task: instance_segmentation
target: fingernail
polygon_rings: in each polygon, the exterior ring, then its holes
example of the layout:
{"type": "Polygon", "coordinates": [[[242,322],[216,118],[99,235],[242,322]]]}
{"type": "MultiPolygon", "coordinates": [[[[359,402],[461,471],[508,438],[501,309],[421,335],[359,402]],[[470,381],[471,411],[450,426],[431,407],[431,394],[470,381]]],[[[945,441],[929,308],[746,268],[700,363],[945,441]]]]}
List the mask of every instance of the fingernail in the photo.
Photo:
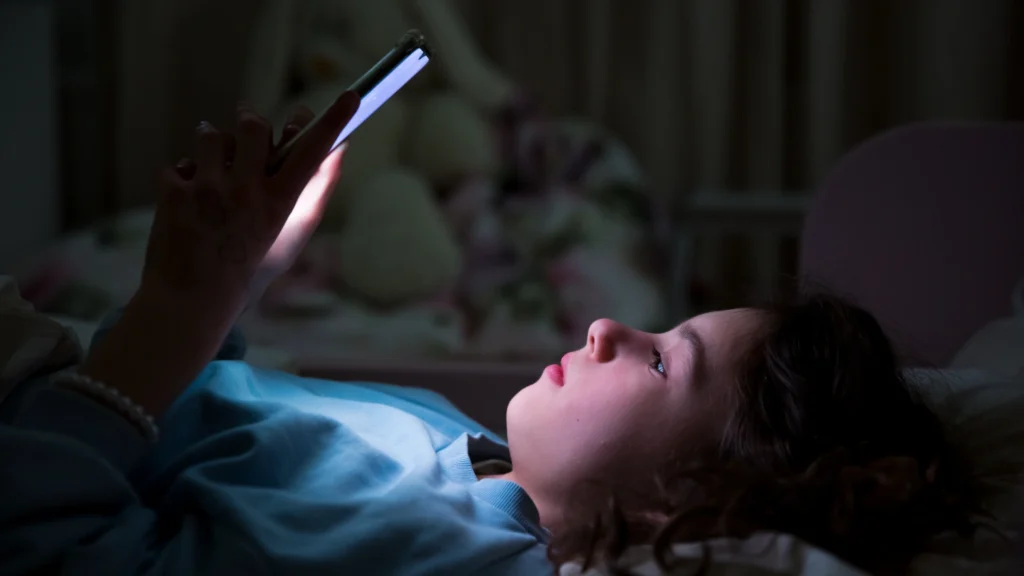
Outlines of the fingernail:
{"type": "Polygon", "coordinates": [[[194,161],[188,158],[182,158],[175,167],[175,170],[180,177],[188,180],[192,179],[195,174],[196,167],[194,161]]]}

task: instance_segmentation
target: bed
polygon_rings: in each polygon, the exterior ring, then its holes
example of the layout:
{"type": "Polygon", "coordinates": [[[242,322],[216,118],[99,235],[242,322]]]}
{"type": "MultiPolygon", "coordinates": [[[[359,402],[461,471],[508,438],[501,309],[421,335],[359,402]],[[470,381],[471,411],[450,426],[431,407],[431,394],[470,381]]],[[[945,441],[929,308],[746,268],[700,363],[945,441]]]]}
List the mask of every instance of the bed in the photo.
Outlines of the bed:
{"type": "MultiPolygon", "coordinates": [[[[1024,507],[1024,257],[1024,165],[1024,125],[933,124],[901,128],[871,140],[847,155],[819,190],[812,203],[803,234],[801,270],[807,281],[843,293],[875,313],[908,357],[927,370],[915,372],[915,381],[975,453],[998,522],[1009,532],[1024,507]],[[948,376],[958,383],[940,391],[929,383],[932,375],[948,376]],[[998,364],[996,373],[984,370],[998,364]]],[[[310,363],[294,368],[304,374],[338,380],[373,380],[430,388],[448,396],[456,405],[495,431],[502,432],[505,406],[515,391],[535,380],[542,367],[519,363],[379,362],[368,360],[343,365],[310,363]]],[[[859,574],[833,557],[791,538],[760,535],[741,543],[713,543],[717,558],[711,574],[747,575],[752,574],[859,574]]],[[[913,574],[957,574],[998,573],[1010,561],[1005,555],[997,556],[986,542],[936,541],[935,549],[914,562],[913,574]]],[[[638,546],[627,555],[636,574],[656,574],[647,549],[638,546]]],[[[683,558],[697,558],[700,550],[690,546],[675,550],[683,558]]],[[[562,573],[568,575],[580,572],[570,565],[562,573]]]]}

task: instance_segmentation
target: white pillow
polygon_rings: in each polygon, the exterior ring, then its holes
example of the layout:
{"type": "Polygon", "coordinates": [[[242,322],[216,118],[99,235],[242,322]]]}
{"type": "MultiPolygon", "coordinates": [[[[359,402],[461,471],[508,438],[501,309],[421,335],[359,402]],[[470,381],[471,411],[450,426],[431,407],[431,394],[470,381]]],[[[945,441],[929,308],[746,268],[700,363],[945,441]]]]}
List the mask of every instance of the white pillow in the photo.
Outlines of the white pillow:
{"type": "Polygon", "coordinates": [[[980,368],[997,374],[1008,375],[1018,375],[1024,368],[1024,278],[1017,284],[1012,297],[1014,316],[992,322],[977,332],[957,354],[949,366],[954,369],[973,368],[980,368]]]}

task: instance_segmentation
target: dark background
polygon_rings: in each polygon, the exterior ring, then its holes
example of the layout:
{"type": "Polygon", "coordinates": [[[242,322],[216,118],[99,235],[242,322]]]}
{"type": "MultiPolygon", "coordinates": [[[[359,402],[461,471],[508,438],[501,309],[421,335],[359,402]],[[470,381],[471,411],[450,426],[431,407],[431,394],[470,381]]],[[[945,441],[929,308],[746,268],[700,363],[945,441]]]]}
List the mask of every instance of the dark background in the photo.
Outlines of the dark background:
{"type": "MultiPolygon", "coordinates": [[[[635,160],[643,175],[644,215],[651,220],[653,258],[638,260],[665,296],[666,321],[707,308],[738,305],[782,291],[796,268],[796,237],[805,202],[839,159],[859,143],[894,126],[930,120],[1021,120],[1024,116],[1024,2],[1016,0],[524,0],[509,2],[463,0],[432,3],[447,16],[456,15],[468,42],[449,44],[482,59],[548,122],[579,123],[614,140],[635,160]],[[703,219],[760,211],[788,217],[786,229],[727,235],[700,225],[703,219]]],[[[158,0],[0,1],[0,52],[5,119],[0,144],[4,181],[0,196],[0,272],[32,275],[69,233],[88,233],[100,245],[117,241],[116,218],[127,210],[150,206],[155,199],[153,176],[158,168],[188,154],[193,127],[201,120],[229,126],[236,101],[246,98],[277,120],[286,105],[319,86],[343,86],[377,58],[408,27],[426,27],[414,1],[158,0]]],[[[481,105],[480,75],[453,80],[435,66],[432,75],[403,95],[410,110],[439,93],[463,103],[461,110],[493,126],[503,109],[481,105]]],[[[521,167],[504,164],[490,174],[494,179],[522,181],[521,167]]],[[[438,203],[446,201],[450,174],[430,176],[438,203]]],[[[110,302],[81,306],[79,294],[74,313],[87,321],[110,302]]],[[[397,126],[403,142],[414,139],[416,112],[397,126]]],[[[376,169],[353,158],[345,174],[376,169]]]]}

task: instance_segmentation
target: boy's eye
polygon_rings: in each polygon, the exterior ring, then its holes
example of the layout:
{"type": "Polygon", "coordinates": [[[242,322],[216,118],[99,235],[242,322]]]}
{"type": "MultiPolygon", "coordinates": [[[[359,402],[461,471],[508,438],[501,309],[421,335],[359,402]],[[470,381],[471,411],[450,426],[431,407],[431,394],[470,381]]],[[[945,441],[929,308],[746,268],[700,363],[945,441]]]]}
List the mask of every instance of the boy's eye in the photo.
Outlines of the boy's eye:
{"type": "Polygon", "coordinates": [[[658,372],[663,375],[665,374],[665,370],[664,365],[662,361],[660,352],[655,348],[652,351],[652,359],[649,365],[652,369],[658,372]]]}

